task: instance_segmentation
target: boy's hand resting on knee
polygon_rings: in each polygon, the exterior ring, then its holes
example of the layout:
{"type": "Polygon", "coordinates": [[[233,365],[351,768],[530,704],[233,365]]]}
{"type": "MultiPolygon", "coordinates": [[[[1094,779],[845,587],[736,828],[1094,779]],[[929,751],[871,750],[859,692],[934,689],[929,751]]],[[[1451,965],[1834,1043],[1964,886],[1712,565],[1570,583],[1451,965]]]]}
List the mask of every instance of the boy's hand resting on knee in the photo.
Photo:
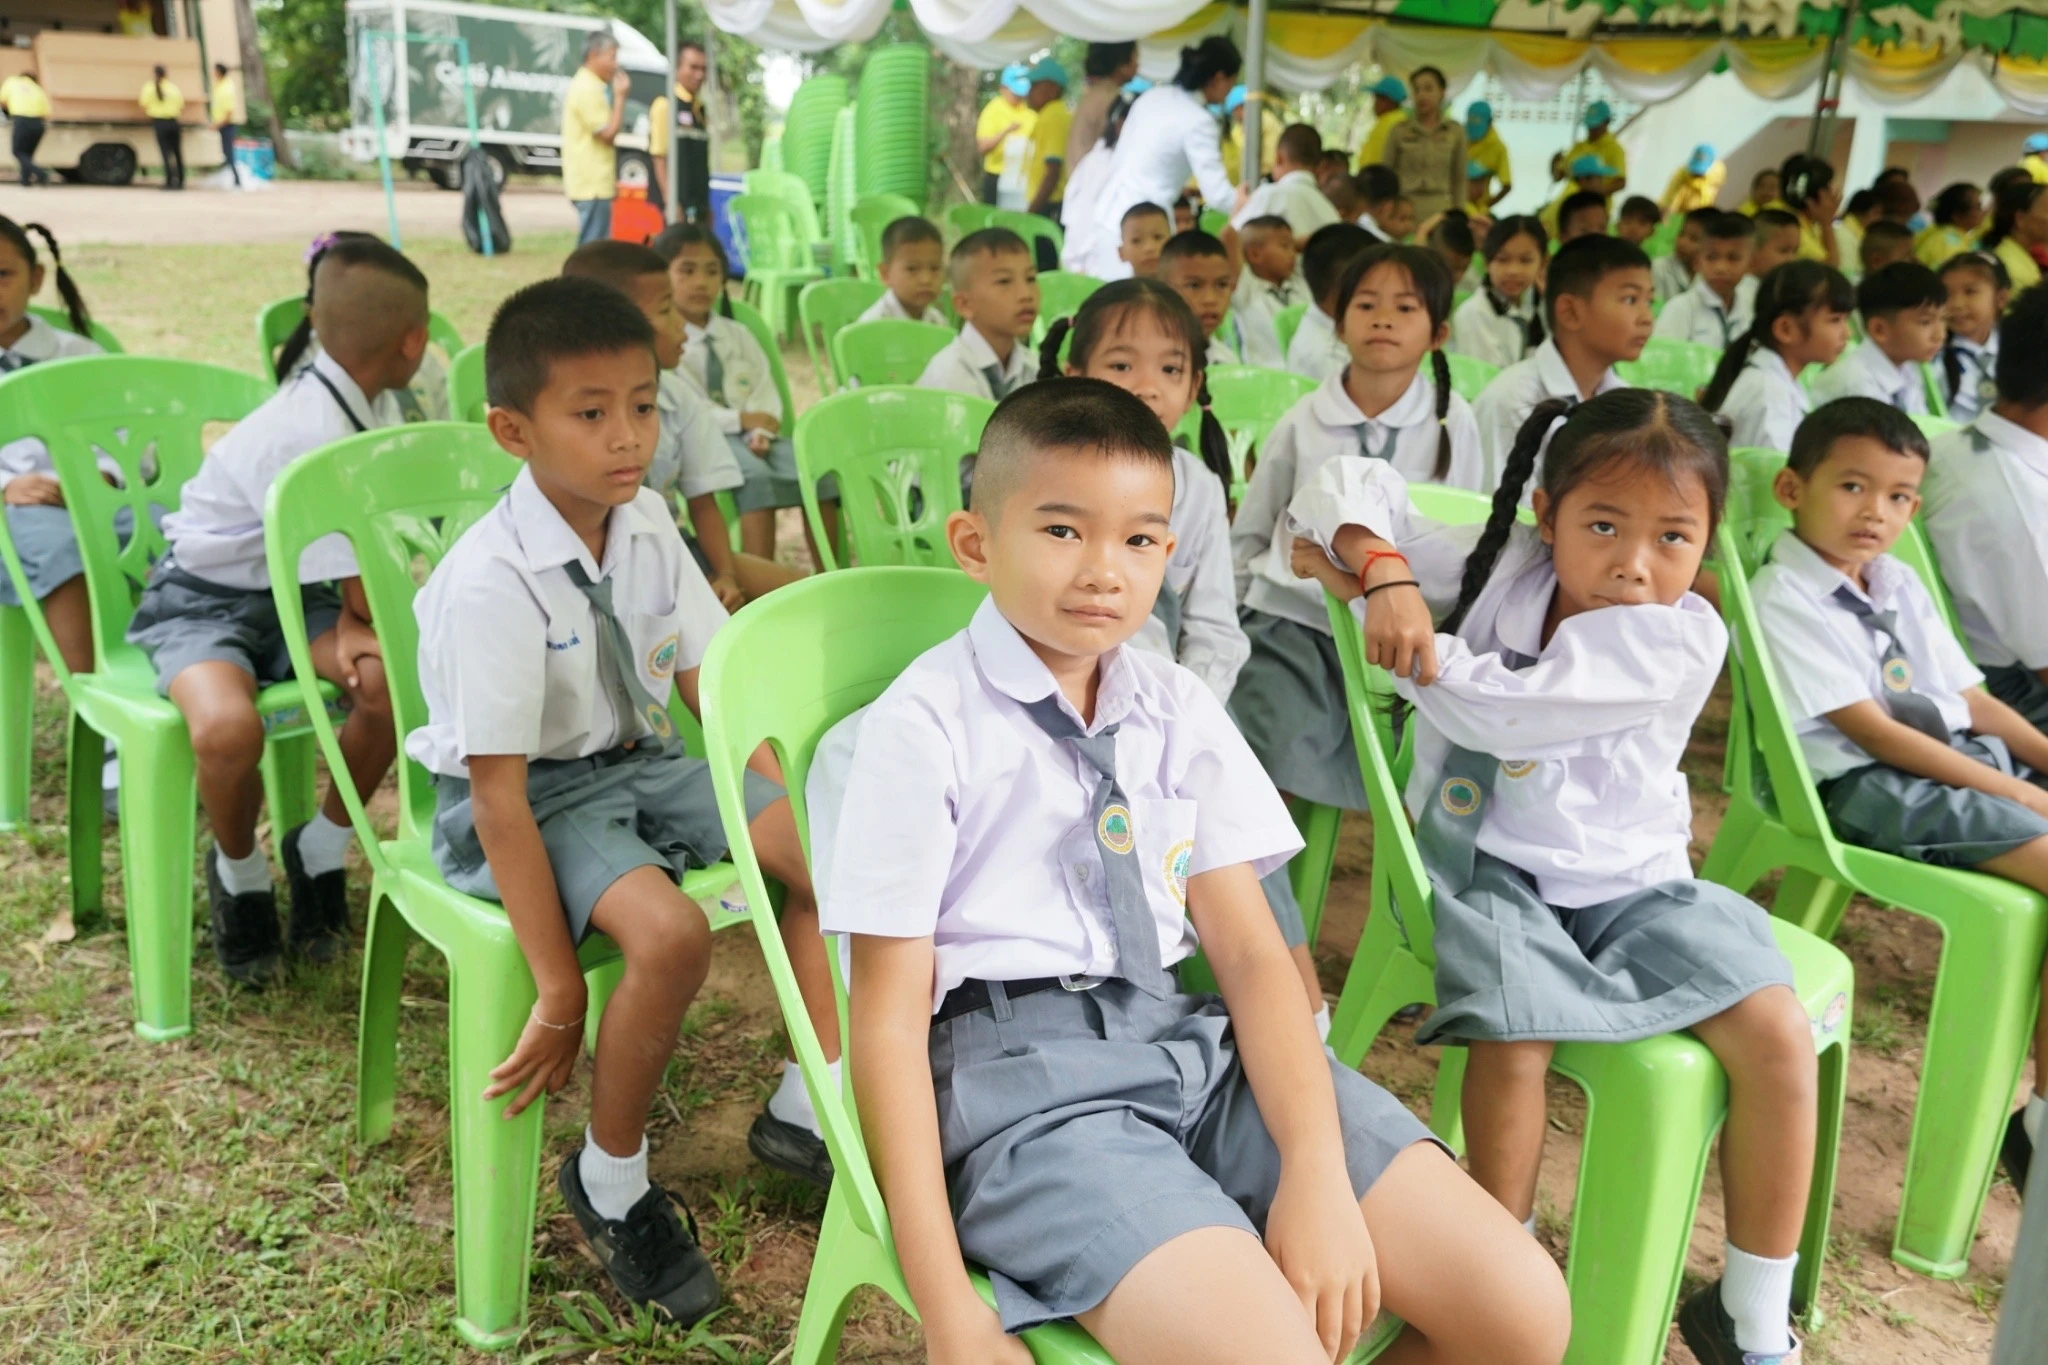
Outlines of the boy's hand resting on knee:
{"type": "Polygon", "coordinates": [[[977,1298],[972,1305],[953,1315],[927,1317],[924,1323],[927,1357],[930,1365],[1032,1365],[1033,1357],[1021,1340],[1005,1332],[996,1313],[977,1298]]]}
{"type": "Polygon", "coordinates": [[[1269,1254],[1300,1298],[1324,1347],[1334,1362],[1348,1357],[1363,1331],[1379,1313],[1380,1293],[1375,1250],[1345,1169],[1340,1165],[1326,1175],[1283,1171],[1267,1220],[1265,1242],[1269,1254]]]}
{"type": "Polygon", "coordinates": [[[47,506],[65,506],[60,482],[52,475],[30,473],[17,475],[6,484],[4,498],[7,505],[22,506],[38,505],[47,506]]]}
{"type": "Polygon", "coordinates": [[[572,1075],[582,1042],[584,1006],[564,1002],[535,1004],[513,1053],[490,1073],[493,1081],[482,1096],[486,1101],[513,1091],[520,1091],[502,1110],[502,1118],[513,1119],[543,1093],[557,1094],[572,1075]],[[550,1007],[560,1013],[551,1017],[550,1007]]]}

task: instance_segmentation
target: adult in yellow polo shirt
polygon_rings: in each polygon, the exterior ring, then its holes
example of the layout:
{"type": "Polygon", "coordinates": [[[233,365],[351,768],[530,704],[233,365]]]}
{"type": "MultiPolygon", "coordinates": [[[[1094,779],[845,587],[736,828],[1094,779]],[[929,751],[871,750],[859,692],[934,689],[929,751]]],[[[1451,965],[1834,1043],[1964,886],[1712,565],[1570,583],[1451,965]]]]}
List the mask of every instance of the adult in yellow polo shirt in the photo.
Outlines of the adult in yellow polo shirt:
{"type": "Polygon", "coordinates": [[[1468,179],[1476,185],[1481,177],[1474,168],[1484,171],[1486,179],[1481,192],[1472,194],[1468,212],[1476,205],[1483,216],[1490,215],[1491,208],[1511,192],[1512,176],[1509,152],[1494,126],[1493,110],[1488,102],[1480,99],[1468,108],[1465,122],[1467,142],[1468,179]]]}
{"type": "MultiPolygon", "coordinates": [[[[1243,184],[1244,107],[1248,98],[1247,87],[1241,84],[1232,88],[1225,100],[1225,111],[1228,122],[1226,135],[1220,146],[1220,156],[1227,176],[1235,184],[1243,184]]],[[[1274,165],[1279,137],[1286,122],[1284,111],[1270,95],[1262,94],[1261,151],[1259,166],[1261,177],[1274,165]]]]}
{"type": "Polygon", "coordinates": [[[578,217],[578,246],[610,237],[611,211],[616,194],[616,153],[613,145],[622,123],[629,86],[628,74],[619,69],[619,44],[609,32],[600,30],[588,35],[583,63],[571,80],[563,99],[561,161],[564,190],[578,217]]]}
{"type": "Polygon", "coordinates": [[[983,158],[982,202],[995,205],[1012,154],[1022,158],[1035,126],[1036,115],[1025,101],[1031,86],[1027,69],[1021,64],[1013,64],[1002,71],[999,92],[980,113],[976,127],[976,145],[983,158]]]}
{"type": "Polygon", "coordinates": [[[216,62],[214,66],[214,79],[209,98],[209,121],[218,133],[224,162],[231,172],[235,184],[239,189],[241,182],[235,156],[235,142],[238,129],[240,100],[239,82],[224,63],[216,62]]]}
{"type": "Polygon", "coordinates": [[[1726,177],[1726,166],[1718,157],[1712,144],[1697,145],[1687,163],[1674,172],[1659,203],[1667,215],[1682,216],[1697,209],[1715,207],[1726,177]]]}
{"type": "Polygon", "coordinates": [[[2048,186],[2029,180],[2017,179],[2001,187],[1990,226],[1983,235],[1981,249],[1992,252],[2005,266],[2015,295],[2041,282],[2043,270],[2036,252],[2048,250],[2048,186]]]}
{"type": "Polygon", "coordinates": [[[1371,87],[1375,120],[1361,147],[1355,164],[1357,168],[1384,162],[1387,141],[1393,127],[1407,118],[1405,107],[1408,96],[1407,86],[1398,78],[1388,74],[1371,87]]]}
{"type": "Polygon", "coordinates": [[[1627,160],[1625,150],[1611,131],[1612,113],[1606,101],[1596,101],[1588,106],[1584,116],[1586,137],[1569,149],[1565,156],[1569,165],[1583,156],[1594,156],[1615,169],[1611,185],[1607,191],[1610,197],[1625,185],[1627,178],[1627,160]]]}
{"type": "Polygon", "coordinates": [[[33,157],[45,132],[49,109],[47,96],[32,73],[20,72],[0,83],[0,111],[4,111],[11,122],[11,150],[19,166],[20,184],[23,188],[50,183],[50,173],[34,165],[33,157]]]}
{"type": "Polygon", "coordinates": [[[1031,84],[1027,102],[1036,115],[1027,158],[1027,211],[1058,219],[1066,176],[1065,160],[1072,118],[1064,99],[1069,77],[1061,63],[1047,57],[1034,65],[1028,74],[1031,84]]]}
{"type": "Polygon", "coordinates": [[[153,80],[142,87],[137,99],[145,115],[150,119],[164,166],[165,190],[181,190],[184,186],[185,171],[182,153],[182,131],[179,120],[184,106],[184,97],[176,84],[167,79],[167,70],[162,64],[153,67],[153,80]]]}

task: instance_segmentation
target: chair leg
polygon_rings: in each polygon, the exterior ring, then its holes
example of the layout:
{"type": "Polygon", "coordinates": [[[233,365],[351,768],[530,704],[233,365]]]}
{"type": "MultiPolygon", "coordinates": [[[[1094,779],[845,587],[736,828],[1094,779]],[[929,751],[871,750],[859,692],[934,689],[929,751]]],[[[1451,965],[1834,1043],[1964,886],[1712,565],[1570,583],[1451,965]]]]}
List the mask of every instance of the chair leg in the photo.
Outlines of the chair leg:
{"type": "Polygon", "coordinates": [[[492,1071],[514,1049],[534,999],[531,975],[509,931],[462,942],[450,954],[451,1143],[454,1184],[457,1332],[477,1349],[501,1349],[514,1343],[523,1331],[543,1134],[543,1099],[509,1122],[501,1114],[509,1098],[482,1099],[492,1071]]]}
{"type": "Polygon", "coordinates": [[[1356,1068],[1390,1018],[1408,1004],[1434,1002],[1434,974],[1414,957],[1404,944],[1382,882],[1376,874],[1374,901],[1333,1014],[1328,1044],[1345,1065],[1356,1068]]]}
{"type": "Polygon", "coordinates": [[[1337,841],[1343,813],[1339,808],[1298,801],[1294,810],[1306,847],[1290,862],[1289,875],[1303,919],[1311,949],[1316,942],[1333,870],[1337,841]]]}
{"type": "Polygon", "coordinates": [[[82,930],[98,923],[103,914],[103,841],[104,811],[100,782],[105,750],[103,738],[72,711],[69,724],[67,785],[69,862],[73,924],[82,930]]]}
{"type": "Polygon", "coordinates": [[[24,608],[0,606],[0,831],[24,828],[30,819],[30,792],[35,706],[34,637],[24,608]]]}
{"type": "Polygon", "coordinates": [[[858,1230],[840,1186],[835,1185],[828,1198],[810,1277],[804,1293],[789,1365],[822,1365],[836,1359],[841,1334],[854,1292],[871,1281],[867,1271],[887,1256],[875,1240],[858,1230]]]}
{"type": "Polygon", "coordinates": [[[366,1145],[385,1141],[393,1127],[397,1037],[405,956],[413,936],[397,904],[381,886],[373,886],[368,907],[359,1021],[358,1062],[358,1136],[366,1145]]]}
{"type": "Polygon", "coordinates": [[[1745,894],[1776,864],[1768,861],[1777,844],[1765,836],[1766,816],[1747,801],[1735,801],[1730,805],[1700,870],[1699,877],[1745,894]]]}
{"type": "Polygon", "coordinates": [[[1822,939],[1831,938],[1853,894],[1852,887],[1802,867],[1787,866],[1773,901],[1772,914],[1793,924],[1822,939]]]}
{"type": "Polygon", "coordinates": [[[283,834],[309,821],[318,808],[315,795],[317,738],[310,733],[273,739],[265,744],[261,766],[266,805],[270,815],[274,856],[280,861],[283,834]]]}
{"type": "Polygon", "coordinates": [[[189,1034],[193,948],[194,850],[197,799],[193,752],[183,723],[142,728],[123,744],[120,805],[128,938],[138,1033],[156,1042],[189,1034]]]}
{"type": "Polygon", "coordinates": [[[1827,1241],[1838,1168],[1839,1146],[1844,1120],[1849,1061],[1850,1016],[1845,1015],[1834,1043],[1822,1049],[1818,1056],[1819,1076],[1815,1158],[1806,1217],[1794,1279],[1793,1302],[1804,1326],[1811,1331],[1820,1325],[1819,1288],[1825,1268],[1827,1241]]]}

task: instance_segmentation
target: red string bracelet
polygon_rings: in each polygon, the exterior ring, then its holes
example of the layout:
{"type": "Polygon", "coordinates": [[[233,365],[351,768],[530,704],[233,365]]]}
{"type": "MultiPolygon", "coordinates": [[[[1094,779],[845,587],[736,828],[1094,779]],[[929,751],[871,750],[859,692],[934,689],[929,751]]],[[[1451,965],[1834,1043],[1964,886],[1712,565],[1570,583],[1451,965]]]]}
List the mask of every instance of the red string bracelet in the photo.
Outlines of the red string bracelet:
{"type": "Polygon", "coordinates": [[[1376,562],[1381,559],[1393,559],[1398,560],[1412,571],[1412,566],[1402,553],[1392,550],[1374,550],[1367,553],[1359,571],[1359,577],[1361,588],[1365,587],[1365,579],[1376,562]]]}

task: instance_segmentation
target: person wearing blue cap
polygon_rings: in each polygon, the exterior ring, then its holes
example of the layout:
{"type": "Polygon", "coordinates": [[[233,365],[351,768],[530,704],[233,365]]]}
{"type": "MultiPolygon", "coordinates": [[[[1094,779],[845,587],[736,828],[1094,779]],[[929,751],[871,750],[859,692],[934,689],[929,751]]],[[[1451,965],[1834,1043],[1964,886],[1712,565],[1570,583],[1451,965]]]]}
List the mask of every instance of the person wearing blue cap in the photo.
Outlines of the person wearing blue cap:
{"type": "Polygon", "coordinates": [[[1713,145],[1703,143],[1695,147],[1686,163],[1675,170],[1658,204],[1667,215],[1685,215],[1696,209],[1715,207],[1726,177],[1726,166],[1718,157],[1713,145]]]}
{"type": "Polygon", "coordinates": [[[1007,172],[1020,172],[1037,116],[1025,101],[1031,87],[1027,66],[1013,64],[1002,71],[998,92],[981,111],[976,124],[976,146],[983,159],[982,202],[995,205],[1007,172]]]}
{"type": "MultiPolygon", "coordinates": [[[[1244,183],[1243,164],[1245,109],[1248,97],[1247,87],[1240,83],[1232,88],[1222,104],[1229,123],[1220,151],[1226,172],[1234,183],[1244,183]]],[[[1261,153],[1258,165],[1261,180],[1272,173],[1277,152],[1278,140],[1286,119],[1278,103],[1266,93],[1257,97],[1262,102],[1261,137],[1261,153]]]]}
{"type": "MultiPolygon", "coordinates": [[[[1601,196],[1603,202],[1612,195],[1616,187],[1617,168],[1594,154],[1582,153],[1570,161],[1566,171],[1572,183],[1537,215],[1554,239],[1561,242],[1569,235],[1562,230],[1566,226],[1561,210],[1569,202],[1582,195],[1591,194],[1601,196]]],[[[1607,224],[1603,221],[1597,231],[1604,232],[1607,224]]]]}
{"type": "MultiPolygon", "coordinates": [[[[1027,105],[1036,115],[1027,158],[1027,207],[1030,212],[1058,219],[1065,178],[1065,158],[1072,117],[1063,97],[1069,84],[1067,72],[1061,64],[1047,56],[1030,67],[1027,105]]],[[[1040,268],[1056,269],[1056,258],[1040,268]]]]}
{"type": "Polygon", "coordinates": [[[1511,161],[1508,150],[1494,126],[1493,110],[1486,100],[1478,100],[1468,107],[1465,118],[1468,160],[1478,171],[1468,170],[1468,178],[1477,183],[1482,172],[1487,183],[1476,186],[1469,195],[1468,212],[1490,213],[1491,207],[1507,196],[1512,186],[1511,161]]]}
{"type": "Polygon", "coordinates": [[[1568,165],[1585,156],[1593,156],[1613,168],[1608,174],[1612,181],[1605,191],[1610,197],[1621,189],[1627,180],[1627,154],[1611,130],[1612,112],[1606,101],[1596,100],[1587,107],[1584,116],[1586,135],[1566,153],[1568,165]]]}
{"type": "Polygon", "coordinates": [[[2048,184],[2048,133],[2036,133],[2028,136],[2023,145],[2023,155],[2020,164],[2036,183],[2048,184]]]}
{"type": "Polygon", "coordinates": [[[1361,146],[1356,163],[1359,168],[1384,161],[1387,140],[1393,127],[1406,119],[1407,86],[1396,76],[1385,75],[1369,89],[1373,97],[1374,124],[1361,146]]]}

